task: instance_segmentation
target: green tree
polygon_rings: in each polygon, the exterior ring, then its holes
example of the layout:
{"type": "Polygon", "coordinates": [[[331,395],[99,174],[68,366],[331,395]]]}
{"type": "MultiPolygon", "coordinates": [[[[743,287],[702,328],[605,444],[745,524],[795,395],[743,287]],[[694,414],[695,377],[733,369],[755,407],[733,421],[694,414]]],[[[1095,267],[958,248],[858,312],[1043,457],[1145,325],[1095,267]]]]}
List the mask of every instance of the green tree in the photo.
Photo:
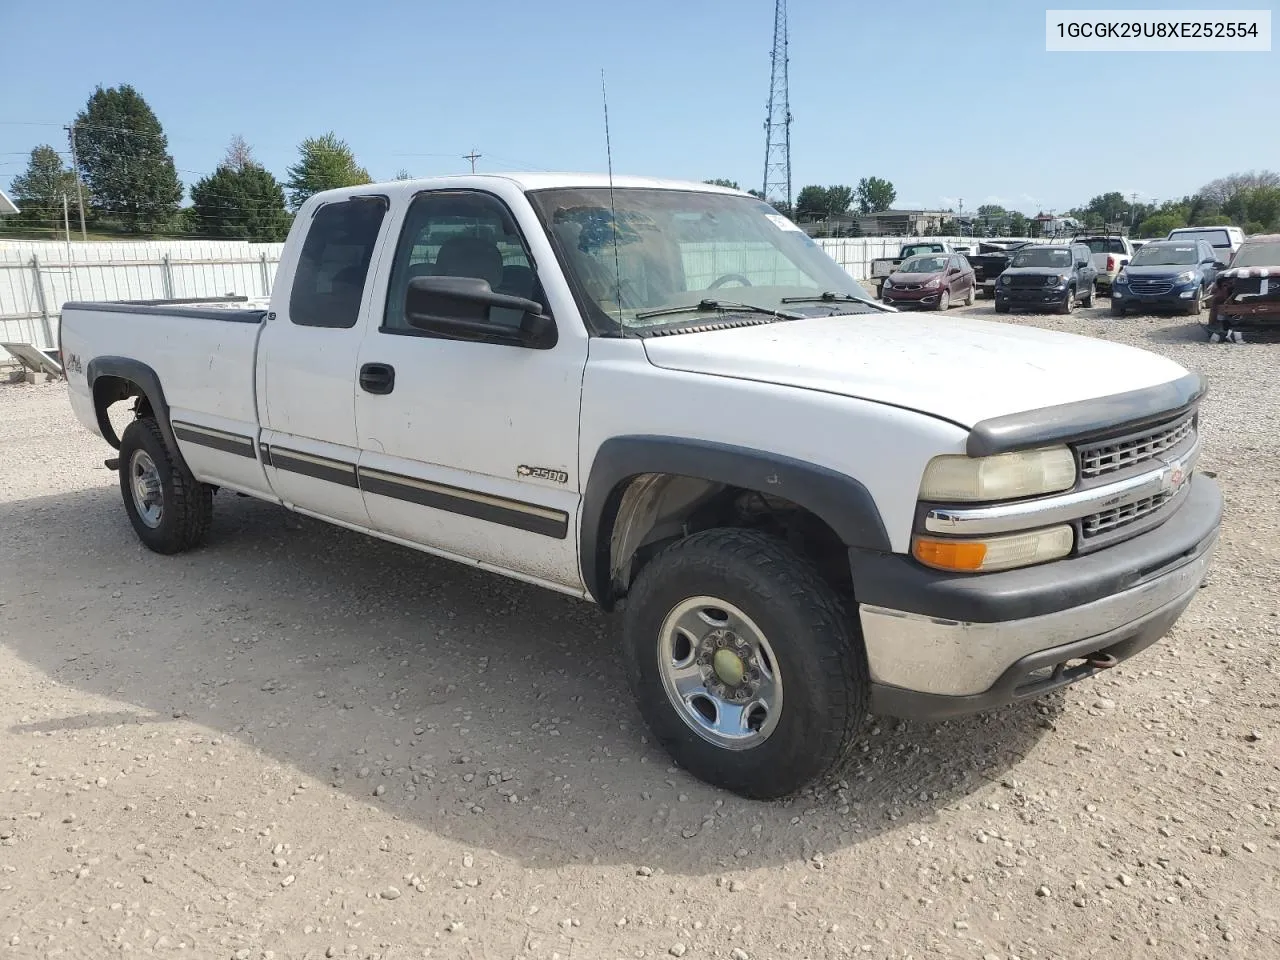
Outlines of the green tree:
{"type": "Polygon", "coordinates": [[[395,175],[394,179],[398,181],[403,181],[413,179],[412,174],[407,169],[401,168],[395,175]]]}
{"type": "Polygon", "coordinates": [[[842,185],[834,185],[826,187],[812,185],[802,188],[797,198],[796,205],[797,216],[803,219],[819,219],[848,211],[853,199],[853,188],[842,185]]]}
{"type": "Polygon", "coordinates": [[[10,190],[20,212],[17,218],[20,223],[45,226],[61,226],[63,219],[63,200],[64,194],[73,209],[76,202],[76,182],[74,173],[64,165],[60,156],[52,146],[40,145],[32,150],[27,169],[11,180],[10,190]]]}
{"type": "Polygon", "coordinates": [[[738,182],[723,178],[715,178],[702,181],[707,184],[733,189],[740,189],[738,182]]]}
{"type": "Polygon", "coordinates": [[[307,138],[299,146],[300,160],[288,169],[289,178],[286,182],[290,205],[295,211],[314,194],[326,190],[370,183],[371,179],[366,169],[359,166],[348,144],[330,132],[319,137],[307,138]]]}
{"type": "Polygon", "coordinates": [[[1165,238],[1171,230],[1187,225],[1184,218],[1174,213],[1159,213],[1148,217],[1139,224],[1136,232],[1139,238],[1165,238]]]}
{"type": "Polygon", "coordinates": [[[861,178],[856,189],[856,195],[859,208],[862,213],[880,212],[890,209],[896,197],[896,191],[892,183],[885,179],[873,176],[861,178]]]}
{"type": "Polygon", "coordinates": [[[142,96],[129,84],[113,88],[97,88],[74,121],[74,145],[82,176],[88,188],[89,201],[102,215],[118,219],[126,229],[133,231],[163,228],[170,224],[183,193],[183,186],[178,177],[161,124],[142,96]]]}
{"type": "Polygon", "coordinates": [[[1258,229],[1248,232],[1263,232],[1280,224],[1280,187],[1257,186],[1243,188],[1232,196],[1223,204],[1222,209],[1236,224],[1241,226],[1260,225],[1258,229]]]}
{"type": "Polygon", "coordinates": [[[1028,236],[1029,223],[1027,217],[1020,212],[1014,210],[1009,219],[1009,232],[1012,237],[1024,237],[1028,236]]]}
{"type": "Polygon", "coordinates": [[[269,242],[281,241],[286,237],[292,220],[286,209],[283,189],[274,176],[251,159],[238,169],[225,162],[212,174],[198,181],[192,188],[191,221],[194,231],[206,236],[269,242]]]}

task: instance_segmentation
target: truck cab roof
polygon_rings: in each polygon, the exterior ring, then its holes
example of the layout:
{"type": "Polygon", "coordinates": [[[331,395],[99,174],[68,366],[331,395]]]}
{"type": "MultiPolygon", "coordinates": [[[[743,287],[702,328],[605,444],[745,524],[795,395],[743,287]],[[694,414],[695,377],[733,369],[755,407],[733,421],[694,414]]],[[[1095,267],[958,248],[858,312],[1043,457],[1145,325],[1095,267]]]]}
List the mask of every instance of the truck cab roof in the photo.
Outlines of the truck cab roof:
{"type": "Polygon", "coordinates": [[[638,188],[678,190],[750,196],[747,192],[696,181],[619,175],[610,178],[609,174],[561,172],[512,172],[497,174],[467,174],[389,181],[334,189],[316,195],[327,201],[374,192],[392,194],[415,193],[424,189],[455,188],[481,189],[499,183],[513,184],[522,191],[574,188],[595,189],[613,187],[617,189],[638,188]]]}

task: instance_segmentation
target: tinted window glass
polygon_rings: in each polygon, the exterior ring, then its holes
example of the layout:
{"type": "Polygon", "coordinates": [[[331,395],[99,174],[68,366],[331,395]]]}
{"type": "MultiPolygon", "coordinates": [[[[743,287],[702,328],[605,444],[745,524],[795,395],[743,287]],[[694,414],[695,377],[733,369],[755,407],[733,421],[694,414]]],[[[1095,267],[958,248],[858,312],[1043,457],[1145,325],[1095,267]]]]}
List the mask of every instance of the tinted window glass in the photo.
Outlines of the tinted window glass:
{"type": "Polygon", "coordinates": [[[326,204],[314,216],[307,232],[290,295],[289,314],[293,324],[333,328],[352,328],[357,322],[366,278],[386,206],[383,198],[366,198],[326,204]]]}
{"type": "Polygon", "coordinates": [[[1231,242],[1228,234],[1225,230],[1208,228],[1199,230],[1174,230],[1169,239],[1179,240],[1187,242],[1197,239],[1205,239],[1216,248],[1229,248],[1231,242]]]}
{"type": "Polygon", "coordinates": [[[1015,267],[1070,267],[1072,263],[1072,253],[1068,249],[1043,247],[1020,250],[1013,258],[1011,265],[1015,267]]]}
{"type": "MultiPolygon", "coordinates": [[[[465,191],[443,191],[416,196],[409,208],[393,262],[383,327],[392,330],[411,329],[405,319],[404,302],[411,279],[425,276],[465,277],[486,280],[493,291],[544,303],[529,256],[513,218],[501,202],[487,194],[465,191]]],[[[511,328],[519,327],[525,314],[518,309],[490,308],[489,323],[511,328]]]]}

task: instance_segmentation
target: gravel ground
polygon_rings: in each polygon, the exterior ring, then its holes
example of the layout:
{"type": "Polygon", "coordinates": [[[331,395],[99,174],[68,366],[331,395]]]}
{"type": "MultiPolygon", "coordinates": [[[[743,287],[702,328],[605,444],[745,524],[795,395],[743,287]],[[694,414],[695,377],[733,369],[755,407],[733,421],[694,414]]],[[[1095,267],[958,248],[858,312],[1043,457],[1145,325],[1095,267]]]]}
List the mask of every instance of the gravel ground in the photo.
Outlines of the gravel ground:
{"type": "MultiPolygon", "coordinates": [[[[0,388],[0,956],[579,958],[1151,958],[1280,956],[1280,793],[1277,764],[1278,521],[1278,341],[1210,346],[1185,318],[1109,320],[1104,306],[1071,316],[1011,319],[1143,345],[1210,375],[1202,468],[1217,474],[1229,501],[1223,542],[1208,584],[1167,640],[1123,667],[1039,703],[935,726],[886,722],[873,729],[848,780],[786,803],[756,804],[708,788],[676,770],[646,737],[618,665],[616,625],[587,605],[369,539],[242,498],[219,494],[209,546],[173,559],[150,554],[136,542],[103,459],[111,451],[73,422],[60,383],[0,388]]],[[[984,301],[959,313],[994,315],[984,301]]]]}

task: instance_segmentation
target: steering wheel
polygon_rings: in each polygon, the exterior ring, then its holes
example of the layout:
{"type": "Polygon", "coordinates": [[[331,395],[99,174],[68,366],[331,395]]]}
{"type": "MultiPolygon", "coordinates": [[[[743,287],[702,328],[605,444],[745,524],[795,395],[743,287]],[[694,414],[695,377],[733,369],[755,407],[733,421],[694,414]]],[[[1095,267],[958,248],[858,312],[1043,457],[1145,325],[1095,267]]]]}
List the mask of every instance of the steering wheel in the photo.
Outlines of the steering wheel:
{"type": "Polygon", "coordinates": [[[734,280],[738,281],[741,285],[749,287],[752,286],[750,280],[741,274],[733,273],[722,275],[709,285],[708,290],[716,289],[725,283],[734,280]]]}

